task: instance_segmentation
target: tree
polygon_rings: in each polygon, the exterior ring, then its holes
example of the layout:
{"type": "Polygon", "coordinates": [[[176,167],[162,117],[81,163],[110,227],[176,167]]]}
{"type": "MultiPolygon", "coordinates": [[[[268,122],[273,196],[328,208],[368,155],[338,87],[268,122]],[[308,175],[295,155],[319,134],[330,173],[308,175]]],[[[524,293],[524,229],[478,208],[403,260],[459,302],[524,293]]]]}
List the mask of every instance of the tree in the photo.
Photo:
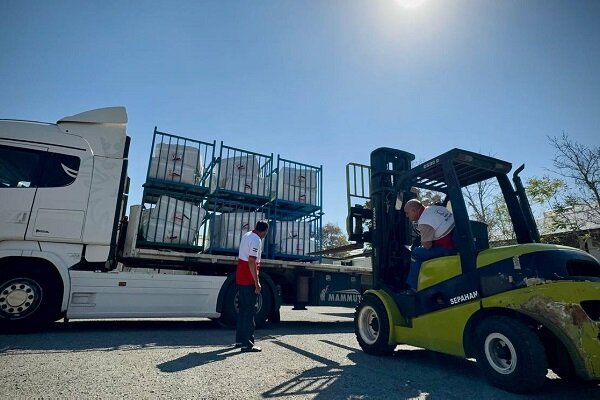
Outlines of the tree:
{"type": "Polygon", "coordinates": [[[573,215],[583,214],[583,220],[596,224],[600,224],[600,146],[590,147],[570,138],[564,131],[561,137],[549,137],[550,144],[555,150],[553,161],[554,172],[573,185],[572,189],[566,191],[553,210],[557,216],[557,221],[566,220],[573,224],[573,215]]]}
{"type": "MultiPolygon", "coordinates": [[[[323,250],[331,249],[347,245],[349,244],[345,234],[339,226],[330,222],[329,222],[323,226],[322,231],[322,240],[323,250]]],[[[347,255],[347,252],[343,252],[341,253],[324,253],[324,255],[339,256],[343,256],[347,255]]]]}

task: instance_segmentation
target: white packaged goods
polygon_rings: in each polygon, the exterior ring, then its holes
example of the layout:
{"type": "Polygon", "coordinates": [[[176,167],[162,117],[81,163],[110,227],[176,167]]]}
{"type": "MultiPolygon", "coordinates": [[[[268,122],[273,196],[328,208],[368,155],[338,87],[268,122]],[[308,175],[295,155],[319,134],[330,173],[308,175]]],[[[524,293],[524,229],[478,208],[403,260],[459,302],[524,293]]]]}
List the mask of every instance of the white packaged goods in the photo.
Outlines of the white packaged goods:
{"type": "Polygon", "coordinates": [[[317,188],[302,188],[295,186],[288,185],[284,184],[279,186],[278,191],[278,199],[286,200],[295,202],[302,203],[317,205],[318,201],[317,196],[317,188]]]}
{"type": "MultiPolygon", "coordinates": [[[[224,176],[220,178],[218,187],[222,189],[232,191],[251,194],[266,197],[270,197],[270,180],[262,177],[233,174],[233,175],[224,176]]],[[[216,189],[216,182],[213,180],[214,185],[213,189],[216,189]]]]}
{"type": "Polygon", "coordinates": [[[310,256],[309,252],[311,253],[316,251],[316,242],[312,239],[305,238],[305,239],[296,237],[294,238],[287,238],[283,239],[279,246],[276,245],[276,251],[282,254],[293,255],[303,255],[310,256]]]}
{"type": "Polygon", "coordinates": [[[258,158],[253,155],[247,154],[249,155],[225,158],[220,161],[220,176],[225,176],[237,174],[237,175],[260,176],[260,166],[258,158]]]}
{"type": "Polygon", "coordinates": [[[317,177],[317,170],[310,168],[304,168],[300,166],[299,168],[283,167],[279,172],[279,186],[285,185],[289,185],[296,186],[302,188],[317,188],[318,184],[317,177]]]}
{"type": "Polygon", "coordinates": [[[276,221],[275,226],[275,238],[274,240],[275,244],[280,244],[284,240],[288,238],[299,238],[303,239],[308,238],[312,235],[310,223],[306,222],[294,221],[276,221]]]}
{"type": "Polygon", "coordinates": [[[143,221],[142,228],[142,232],[145,239],[150,242],[176,244],[193,245],[197,236],[197,232],[186,228],[182,226],[166,222],[163,220],[159,220],[151,218],[146,221],[143,221]]]}
{"type": "Polygon", "coordinates": [[[173,161],[177,164],[182,164],[198,170],[201,175],[203,168],[203,163],[202,156],[199,148],[191,146],[185,146],[184,144],[172,143],[159,143],[155,145],[154,156],[165,161],[173,161]]]}
{"type": "Polygon", "coordinates": [[[185,227],[191,230],[196,231],[199,225],[202,221],[205,215],[205,210],[189,202],[186,202],[162,195],[159,199],[155,207],[151,209],[150,218],[163,220],[169,223],[174,223],[185,227]]]}
{"type": "Polygon", "coordinates": [[[173,182],[189,184],[193,185],[196,184],[199,177],[198,171],[194,168],[178,163],[171,161],[163,160],[153,157],[150,166],[149,177],[173,182]]]}
{"type": "Polygon", "coordinates": [[[226,213],[216,216],[215,227],[213,231],[212,243],[222,248],[237,248],[242,237],[246,233],[254,229],[257,222],[264,219],[264,214],[260,212],[236,212],[232,213],[226,213]]]}

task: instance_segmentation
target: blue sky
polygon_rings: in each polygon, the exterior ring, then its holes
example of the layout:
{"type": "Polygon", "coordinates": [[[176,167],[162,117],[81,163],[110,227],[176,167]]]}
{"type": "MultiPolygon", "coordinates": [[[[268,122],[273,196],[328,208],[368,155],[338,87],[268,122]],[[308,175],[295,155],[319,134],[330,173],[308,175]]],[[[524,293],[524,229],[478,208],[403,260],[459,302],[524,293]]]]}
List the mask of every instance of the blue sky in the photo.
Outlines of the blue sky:
{"type": "Polygon", "coordinates": [[[420,162],[456,147],[492,155],[527,167],[522,176],[542,175],[550,165],[553,152],[545,136],[568,132],[572,138],[591,147],[600,145],[600,1],[510,0],[497,1],[425,0],[417,7],[405,7],[406,0],[256,1],[4,1],[0,2],[0,118],[28,119],[53,122],[62,117],[97,107],[125,105],[129,114],[129,134],[132,138],[130,173],[132,179],[131,202],[140,202],[154,128],[203,141],[222,140],[229,145],[324,167],[324,219],[345,226],[345,164],[352,161],[367,164],[371,150],[383,146],[412,151],[420,162]]]}

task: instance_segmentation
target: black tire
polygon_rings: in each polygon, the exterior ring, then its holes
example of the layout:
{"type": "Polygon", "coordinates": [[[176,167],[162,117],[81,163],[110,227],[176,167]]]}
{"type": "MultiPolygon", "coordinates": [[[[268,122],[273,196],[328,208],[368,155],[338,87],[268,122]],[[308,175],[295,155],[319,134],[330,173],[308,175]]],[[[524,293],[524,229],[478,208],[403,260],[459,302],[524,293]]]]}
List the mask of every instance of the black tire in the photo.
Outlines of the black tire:
{"type": "Polygon", "coordinates": [[[41,264],[27,265],[20,263],[15,265],[0,267],[0,327],[4,330],[10,332],[20,332],[35,331],[56,320],[60,317],[60,303],[62,292],[62,287],[47,266],[41,264]]]}
{"type": "MultiPolygon", "coordinates": [[[[235,328],[238,314],[238,293],[236,284],[233,281],[226,290],[223,302],[221,316],[219,320],[220,324],[229,328],[235,328]]],[[[257,311],[255,317],[255,323],[257,328],[261,328],[265,326],[274,304],[273,296],[267,283],[261,277],[260,281],[262,287],[262,291],[257,300],[257,311]]]]}
{"type": "Polygon", "coordinates": [[[476,331],[476,355],[478,364],[486,378],[495,386],[507,391],[517,393],[531,393],[537,391],[543,386],[548,367],[545,351],[541,341],[537,334],[524,323],[508,317],[490,317],[481,322],[476,331]]]}
{"type": "Polygon", "coordinates": [[[369,354],[378,355],[391,355],[395,349],[396,345],[389,344],[390,334],[389,321],[385,307],[377,297],[370,294],[366,294],[356,308],[354,319],[355,333],[358,342],[363,351],[369,354]]]}
{"type": "Polygon", "coordinates": [[[566,349],[562,343],[557,343],[555,350],[548,355],[548,361],[550,369],[559,376],[562,380],[567,381],[577,381],[581,379],[576,375],[576,371],[572,361],[566,349]]]}

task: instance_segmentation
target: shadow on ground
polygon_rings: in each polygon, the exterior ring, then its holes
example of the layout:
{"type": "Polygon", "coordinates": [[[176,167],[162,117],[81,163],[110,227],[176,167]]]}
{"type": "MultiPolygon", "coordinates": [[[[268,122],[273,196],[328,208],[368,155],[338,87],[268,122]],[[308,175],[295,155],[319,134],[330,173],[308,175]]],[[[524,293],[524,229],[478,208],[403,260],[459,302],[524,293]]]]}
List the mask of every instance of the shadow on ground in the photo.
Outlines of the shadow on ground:
{"type": "Polygon", "coordinates": [[[464,399],[477,398],[509,400],[514,399],[536,398],[550,400],[581,398],[585,399],[600,398],[600,387],[596,385],[566,382],[559,379],[548,379],[546,387],[539,393],[527,396],[509,393],[491,386],[480,374],[474,361],[458,358],[424,350],[398,350],[390,357],[381,357],[371,356],[356,349],[326,340],[321,342],[337,347],[346,352],[348,363],[341,364],[292,345],[274,339],[275,344],[306,357],[323,365],[305,371],[263,393],[262,396],[267,398],[308,397],[320,399],[386,398],[404,399],[413,398],[442,399],[464,399]]]}
{"type": "MultiPolygon", "coordinates": [[[[0,355],[9,353],[13,355],[21,351],[30,353],[37,351],[43,352],[48,351],[68,352],[85,351],[123,351],[147,348],[173,348],[207,346],[230,346],[235,340],[235,331],[221,327],[218,323],[208,320],[169,321],[161,320],[103,320],[101,321],[74,321],[66,323],[53,323],[44,331],[27,334],[0,334],[0,355]]],[[[344,322],[330,322],[284,321],[256,331],[257,339],[262,340],[289,335],[305,335],[329,333],[346,333],[353,332],[352,321],[344,322]]]]}

